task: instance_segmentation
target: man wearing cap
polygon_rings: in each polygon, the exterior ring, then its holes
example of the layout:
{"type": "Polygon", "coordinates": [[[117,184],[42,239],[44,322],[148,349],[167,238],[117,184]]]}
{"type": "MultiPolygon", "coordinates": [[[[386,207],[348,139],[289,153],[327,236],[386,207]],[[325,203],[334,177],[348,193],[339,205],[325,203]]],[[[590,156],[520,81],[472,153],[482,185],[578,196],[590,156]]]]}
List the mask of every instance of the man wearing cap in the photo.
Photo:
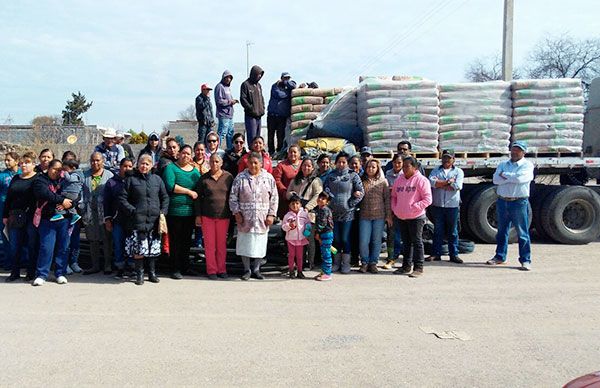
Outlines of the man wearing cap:
{"type": "MultiPolygon", "coordinates": [[[[412,145],[410,141],[406,140],[401,140],[397,145],[397,150],[398,154],[402,155],[402,157],[408,156],[412,156],[412,145]]],[[[393,161],[389,161],[384,168],[384,172],[390,171],[393,167],[393,161]]],[[[421,174],[425,177],[425,172],[423,168],[421,162],[417,161],[418,169],[421,174]]]]}
{"type": "Polygon", "coordinates": [[[268,149],[271,155],[282,150],[285,136],[285,129],[291,114],[291,96],[292,90],[296,88],[296,82],[291,79],[291,75],[287,72],[283,72],[280,79],[272,85],[270,98],[268,106],[267,122],[268,134],[268,149]],[[275,136],[277,136],[277,146],[275,146],[275,136]]]}
{"type": "Polygon", "coordinates": [[[209,96],[211,89],[207,83],[201,85],[201,93],[196,97],[195,102],[196,116],[198,123],[198,141],[204,143],[206,135],[215,125],[215,123],[212,106],[209,96]]]}
{"type": "Polygon", "coordinates": [[[520,269],[526,271],[531,270],[531,248],[528,223],[529,219],[529,196],[530,184],[534,177],[534,164],[524,158],[528,147],[523,143],[518,141],[511,144],[511,156],[510,160],[500,163],[493,176],[493,183],[497,185],[496,191],[498,195],[496,206],[498,229],[496,240],[497,244],[495,256],[486,263],[490,265],[504,264],[507,259],[508,242],[510,227],[514,225],[518,236],[520,269]]]}
{"type": "Polygon", "coordinates": [[[373,158],[373,155],[371,147],[365,146],[360,149],[360,153],[361,165],[365,168],[368,161],[373,158]]]}
{"type": "Polygon", "coordinates": [[[242,84],[240,90],[240,101],[245,113],[245,120],[246,138],[250,141],[261,134],[261,119],[265,112],[264,98],[262,92],[262,87],[259,81],[263,78],[264,72],[260,66],[254,64],[250,71],[249,77],[242,84]]]}
{"type": "Polygon", "coordinates": [[[448,246],[450,261],[459,264],[464,262],[458,257],[458,230],[460,195],[463,186],[464,174],[463,170],[454,165],[455,159],[453,151],[444,150],[442,154],[442,164],[434,169],[429,176],[432,188],[432,210],[434,221],[433,254],[424,260],[427,261],[441,261],[443,239],[447,235],[448,246]]]}
{"type": "Polygon", "coordinates": [[[124,130],[118,130],[116,134],[115,140],[115,144],[122,147],[123,148],[125,157],[130,158],[134,158],[134,155],[130,145],[125,142],[125,141],[131,137],[131,133],[123,131],[124,130]]]}
{"type": "Polygon", "coordinates": [[[125,155],[123,147],[115,143],[115,138],[118,136],[114,128],[107,128],[102,132],[103,142],[95,147],[94,152],[100,152],[104,157],[104,168],[114,173],[118,173],[120,161],[125,157],[125,155]]]}
{"type": "Polygon", "coordinates": [[[233,79],[232,73],[228,70],[225,70],[222,75],[221,82],[216,85],[214,94],[216,109],[216,115],[218,122],[217,132],[220,138],[220,143],[230,149],[233,145],[234,125],[233,121],[234,109],[234,105],[238,103],[238,101],[232,97],[230,86],[233,79]]]}

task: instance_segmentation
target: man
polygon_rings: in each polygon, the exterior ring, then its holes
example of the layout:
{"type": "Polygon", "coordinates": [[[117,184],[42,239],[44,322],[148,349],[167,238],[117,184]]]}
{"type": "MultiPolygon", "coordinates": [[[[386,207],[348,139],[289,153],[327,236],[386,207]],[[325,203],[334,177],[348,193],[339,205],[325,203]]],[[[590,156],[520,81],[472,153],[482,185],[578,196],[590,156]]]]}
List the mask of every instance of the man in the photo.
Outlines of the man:
{"type": "MultiPolygon", "coordinates": [[[[410,141],[406,140],[401,140],[397,145],[397,152],[403,157],[408,156],[412,156],[412,145],[410,141]]],[[[386,165],[384,169],[384,173],[393,168],[393,166],[392,160],[386,164],[386,165]]],[[[420,173],[425,177],[425,173],[423,168],[420,162],[418,161],[417,160],[418,169],[420,173]]]]}
{"type": "Polygon", "coordinates": [[[268,149],[271,155],[282,150],[284,141],[287,122],[291,115],[291,96],[292,90],[296,88],[296,82],[291,80],[291,76],[288,72],[283,72],[280,79],[272,85],[267,117],[268,139],[268,149]],[[275,136],[277,136],[277,146],[275,146],[275,136]]]}
{"type": "Polygon", "coordinates": [[[116,132],[115,143],[115,144],[120,146],[123,148],[124,152],[125,158],[134,158],[134,155],[130,145],[125,142],[130,138],[131,138],[131,133],[123,131],[124,130],[119,130],[116,132]]]}
{"type": "Polygon", "coordinates": [[[265,112],[264,99],[262,92],[262,88],[259,82],[265,73],[260,66],[255,65],[251,68],[249,78],[242,83],[240,91],[240,101],[245,113],[245,117],[246,139],[253,139],[261,133],[261,119],[265,112]]]}
{"type": "Polygon", "coordinates": [[[94,152],[98,152],[103,155],[104,161],[104,168],[114,173],[118,173],[120,160],[121,161],[125,156],[123,147],[115,143],[115,139],[117,135],[115,129],[111,128],[107,128],[102,134],[103,138],[103,142],[95,147],[94,152]]]}
{"type": "Polygon", "coordinates": [[[534,165],[524,157],[528,147],[522,142],[517,141],[511,145],[511,156],[510,160],[500,163],[493,176],[493,183],[498,185],[497,190],[498,197],[496,205],[498,228],[496,239],[497,244],[495,256],[485,264],[492,265],[504,264],[507,260],[508,238],[511,225],[515,226],[518,236],[520,269],[526,271],[531,270],[531,249],[528,223],[530,182],[534,179],[534,165]]]}
{"type": "Polygon", "coordinates": [[[424,253],[424,247],[422,237],[423,228],[426,221],[425,209],[432,203],[431,186],[429,180],[419,172],[417,162],[415,158],[409,156],[403,158],[402,173],[395,181],[391,194],[391,205],[394,215],[400,220],[399,224],[403,245],[403,266],[394,272],[394,274],[404,274],[414,278],[423,275],[424,253]]]}
{"type": "Polygon", "coordinates": [[[211,89],[206,83],[201,86],[201,93],[196,97],[195,102],[196,116],[198,123],[198,141],[202,142],[204,143],[206,135],[215,125],[213,111],[209,96],[211,89]]]}
{"type": "Polygon", "coordinates": [[[433,254],[424,260],[427,261],[441,261],[441,251],[445,233],[447,237],[450,262],[461,264],[464,262],[458,257],[458,230],[460,195],[460,190],[462,190],[464,178],[464,172],[459,168],[454,165],[455,159],[454,154],[448,150],[444,150],[442,154],[442,164],[434,169],[429,176],[432,188],[432,210],[434,221],[433,254]]]}
{"type": "Polygon", "coordinates": [[[361,165],[363,166],[363,170],[365,168],[368,161],[373,158],[371,147],[365,146],[361,148],[360,153],[361,165]]]}
{"type": "Polygon", "coordinates": [[[225,70],[222,75],[222,78],[220,83],[216,85],[214,95],[216,107],[216,114],[218,122],[217,132],[220,138],[220,144],[222,144],[228,148],[232,148],[232,141],[234,133],[234,122],[233,124],[234,106],[240,101],[233,99],[230,88],[233,77],[229,70],[225,70]]]}

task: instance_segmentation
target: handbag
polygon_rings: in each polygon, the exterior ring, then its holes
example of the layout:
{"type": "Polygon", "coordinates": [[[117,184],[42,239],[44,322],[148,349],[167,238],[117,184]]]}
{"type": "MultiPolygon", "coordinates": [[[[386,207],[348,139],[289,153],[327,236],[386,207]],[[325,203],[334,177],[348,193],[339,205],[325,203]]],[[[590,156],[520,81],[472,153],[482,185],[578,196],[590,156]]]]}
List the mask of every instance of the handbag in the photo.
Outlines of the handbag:
{"type": "Polygon", "coordinates": [[[42,209],[46,206],[47,202],[44,202],[40,207],[36,207],[33,218],[33,224],[36,228],[40,226],[42,215],[42,209]]]}
{"type": "Polygon", "coordinates": [[[12,209],[14,210],[9,210],[8,225],[9,228],[14,229],[12,228],[17,228],[17,229],[25,227],[26,223],[27,215],[27,210],[17,209],[12,209]]]}
{"type": "Polygon", "coordinates": [[[316,177],[312,177],[314,178],[311,178],[307,185],[304,189],[300,195],[301,199],[300,200],[302,207],[305,207],[309,200],[303,198],[308,190],[311,186],[313,182],[316,177]]]}
{"type": "Polygon", "coordinates": [[[164,214],[160,214],[159,218],[159,222],[158,229],[160,235],[167,234],[168,232],[168,228],[166,218],[164,214]]]}

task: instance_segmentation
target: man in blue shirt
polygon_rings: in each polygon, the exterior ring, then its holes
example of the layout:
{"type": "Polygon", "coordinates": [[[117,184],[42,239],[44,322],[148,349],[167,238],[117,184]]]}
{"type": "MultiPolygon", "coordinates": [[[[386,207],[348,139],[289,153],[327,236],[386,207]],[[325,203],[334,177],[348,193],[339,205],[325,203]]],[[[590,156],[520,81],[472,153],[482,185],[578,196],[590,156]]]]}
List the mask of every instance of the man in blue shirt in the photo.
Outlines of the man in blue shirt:
{"type": "Polygon", "coordinates": [[[453,153],[445,149],[442,154],[442,164],[434,169],[431,173],[429,177],[432,187],[432,193],[433,199],[432,206],[432,210],[434,221],[433,254],[424,260],[429,261],[441,261],[442,247],[444,235],[447,235],[448,249],[451,262],[462,264],[463,260],[458,255],[458,228],[460,197],[460,190],[462,190],[464,178],[464,172],[459,168],[454,166],[455,158],[453,153]]]}
{"type": "Polygon", "coordinates": [[[516,140],[511,146],[511,159],[505,162],[500,163],[493,176],[493,183],[497,185],[497,191],[498,197],[496,206],[498,227],[496,239],[497,244],[495,256],[486,263],[490,265],[504,264],[507,260],[508,238],[511,225],[515,226],[518,236],[520,269],[526,271],[531,270],[531,248],[528,224],[529,208],[529,194],[530,184],[534,177],[534,165],[524,157],[527,150],[526,144],[516,140]]]}

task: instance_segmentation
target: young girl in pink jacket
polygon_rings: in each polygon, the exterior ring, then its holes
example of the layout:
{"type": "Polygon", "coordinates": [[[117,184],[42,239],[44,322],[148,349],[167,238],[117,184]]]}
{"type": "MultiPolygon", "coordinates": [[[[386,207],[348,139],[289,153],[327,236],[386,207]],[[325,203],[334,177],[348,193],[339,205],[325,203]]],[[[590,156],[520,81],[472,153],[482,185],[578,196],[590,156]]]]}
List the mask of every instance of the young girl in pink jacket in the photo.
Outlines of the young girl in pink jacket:
{"type": "Polygon", "coordinates": [[[305,228],[310,222],[308,213],[301,205],[301,197],[294,195],[290,198],[289,207],[289,212],[283,217],[282,228],[286,233],[286,238],[288,249],[288,255],[289,275],[292,279],[297,276],[300,279],[304,279],[303,268],[303,261],[304,245],[308,245],[308,241],[304,234],[305,228]],[[296,276],[294,268],[295,262],[298,271],[296,276]]]}

